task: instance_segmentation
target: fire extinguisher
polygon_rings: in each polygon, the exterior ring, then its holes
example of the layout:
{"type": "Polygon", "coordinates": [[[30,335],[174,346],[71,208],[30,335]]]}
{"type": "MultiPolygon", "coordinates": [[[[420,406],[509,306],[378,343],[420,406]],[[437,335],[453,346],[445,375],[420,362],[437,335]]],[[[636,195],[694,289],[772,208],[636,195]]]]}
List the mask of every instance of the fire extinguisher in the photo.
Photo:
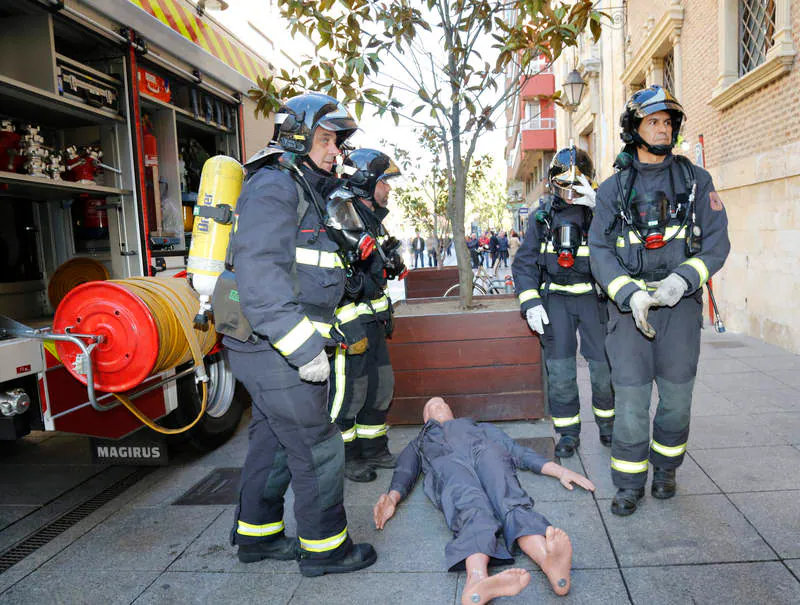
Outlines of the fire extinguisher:
{"type": "Polygon", "coordinates": [[[108,226],[108,217],[104,199],[91,197],[89,194],[81,194],[79,198],[77,213],[77,221],[79,229],[79,237],[84,240],[92,240],[107,239],[109,235],[108,226]]]}

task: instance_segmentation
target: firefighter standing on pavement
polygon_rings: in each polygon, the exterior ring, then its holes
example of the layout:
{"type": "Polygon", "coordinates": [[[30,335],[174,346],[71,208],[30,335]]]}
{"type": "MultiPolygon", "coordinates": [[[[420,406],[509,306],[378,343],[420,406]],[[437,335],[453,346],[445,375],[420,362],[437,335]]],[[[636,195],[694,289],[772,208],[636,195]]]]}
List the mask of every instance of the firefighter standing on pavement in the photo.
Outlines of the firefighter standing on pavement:
{"type": "Polygon", "coordinates": [[[594,204],[594,190],[590,183],[594,175],[593,165],[587,153],[572,146],[559,151],[552,160],[548,175],[548,183],[551,194],[543,197],[530,225],[525,239],[514,258],[512,271],[522,312],[532,329],[540,335],[547,373],[548,401],[555,428],[560,437],[554,453],[561,458],[572,456],[580,441],[581,420],[576,358],[577,346],[576,332],[580,334],[581,353],[588,361],[592,393],[592,407],[602,443],[610,446],[614,423],[614,405],[609,366],[605,353],[604,342],[606,318],[605,306],[598,296],[589,263],[589,249],[586,242],[594,204]]]}
{"type": "Polygon", "coordinates": [[[386,419],[394,388],[394,377],[385,340],[392,330],[392,304],[385,291],[388,279],[402,277],[406,269],[399,252],[400,242],[386,233],[381,221],[386,217],[392,178],[400,177],[400,170],[386,154],[373,149],[358,149],[349,154],[344,163],[346,187],[358,197],[356,205],[368,231],[378,240],[381,250],[354,264],[349,275],[345,295],[337,311],[337,319],[345,331],[351,322],[359,324],[366,334],[368,342],[366,353],[358,355],[349,354],[343,349],[338,349],[332,362],[329,413],[341,432],[345,445],[345,476],[353,481],[366,482],[376,479],[375,468],[394,468],[397,459],[389,452],[386,419]]]}
{"type": "Polygon", "coordinates": [[[589,236],[593,274],[609,295],[609,321],[606,342],[616,400],[616,412],[611,463],[613,481],[618,490],[611,504],[612,513],[625,516],[634,513],[644,492],[650,462],[654,468],[651,494],[660,500],[672,497],[676,491],[675,469],[681,465],[687,447],[693,386],[699,357],[702,320],[702,287],[722,266],[730,250],[726,212],[709,174],[683,157],[671,154],[685,116],[682,107],[669,92],[657,85],[633,93],[621,117],[621,136],[626,146],[617,160],[618,172],[601,185],[596,195],[597,205],[589,236]],[[650,440],[650,399],[653,380],[657,386],[659,397],[650,440]]]}
{"type": "Polygon", "coordinates": [[[342,144],[358,127],[341,103],[326,95],[310,92],[288,100],[277,112],[272,144],[248,164],[249,175],[237,204],[238,217],[231,245],[241,309],[253,332],[246,342],[225,336],[232,373],[248,388],[253,400],[248,452],[242,473],[239,501],[231,540],[239,546],[239,559],[245,563],[268,558],[288,560],[300,557],[300,572],[307,576],[354,571],[371,565],[377,558],[370,544],[354,544],[349,536],[343,501],[344,448],[340,434],[327,415],[329,363],[325,347],[336,305],[342,296],[344,281],[343,263],[331,236],[323,201],[336,184],[330,172],[342,144]],[[284,495],[290,483],[294,491],[298,539],[284,536],[284,495]]]}

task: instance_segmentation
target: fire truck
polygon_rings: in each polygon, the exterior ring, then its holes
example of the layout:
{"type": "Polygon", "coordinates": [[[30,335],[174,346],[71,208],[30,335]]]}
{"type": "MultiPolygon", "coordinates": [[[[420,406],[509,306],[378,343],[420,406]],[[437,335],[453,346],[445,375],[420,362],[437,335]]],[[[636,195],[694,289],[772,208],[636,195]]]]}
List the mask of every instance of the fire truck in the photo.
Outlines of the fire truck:
{"type": "MultiPolygon", "coordinates": [[[[131,306],[125,283],[151,277],[168,288],[183,282],[204,161],[222,154],[241,162],[267,142],[271,126],[267,120],[256,120],[247,92],[259,76],[269,74],[269,64],[189,0],[0,0],[0,380],[0,440],[15,440],[34,430],[66,432],[107,439],[122,439],[143,428],[143,421],[178,430],[199,418],[186,435],[198,448],[211,449],[225,441],[235,430],[248,403],[246,391],[235,381],[216,342],[201,352],[206,382],[197,381],[197,365],[187,361],[142,372],[142,364],[155,355],[152,325],[159,323],[159,311],[131,306]],[[78,308],[68,325],[57,325],[62,306],[78,308]],[[102,319],[81,330],[80,320],[93,313],[102,319]],[[133,403],[144,418],[138,418],[122,401],[133,403]],[[115,380],[99,379],[112,371],[115,380]]],[[[164,306],[178,305],[168,294],[164,306]]]]}

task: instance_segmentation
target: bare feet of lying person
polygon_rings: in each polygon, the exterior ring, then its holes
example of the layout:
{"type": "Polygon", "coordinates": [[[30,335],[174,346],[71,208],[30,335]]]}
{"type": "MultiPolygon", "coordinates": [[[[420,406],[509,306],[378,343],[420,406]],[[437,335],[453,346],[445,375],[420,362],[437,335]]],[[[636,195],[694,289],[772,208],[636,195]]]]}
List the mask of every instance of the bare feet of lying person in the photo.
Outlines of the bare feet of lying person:
{"type": "Polygon", "coordinates": [[[565,531],[548,525],[545,536],[537,535],[522,536],[518,540],[520,547],[527,554],[538,564],[547,577],[555,593],[560,596],[566,595],[570,589],[570,577],[572,558],[572,547],[571,542],[565,531]]]}
{"type": "Polygon", "coordinates": [[[530,583],[530,572],[517,568],[512,568],[492,576],[487,577],[485,573],[476,570],[468,571],[467,583],[462,593],[461,605],[484,605],[496,597],[517,595],[530,583]]]}

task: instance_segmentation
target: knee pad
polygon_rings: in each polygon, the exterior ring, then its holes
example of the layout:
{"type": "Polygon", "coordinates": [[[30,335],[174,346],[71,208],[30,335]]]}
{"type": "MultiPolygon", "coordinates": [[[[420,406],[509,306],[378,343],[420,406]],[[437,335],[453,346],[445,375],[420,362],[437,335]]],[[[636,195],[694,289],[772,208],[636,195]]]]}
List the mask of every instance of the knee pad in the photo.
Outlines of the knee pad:
{"type": "Polygon", "coordinates": [[[680,431],[689,425],[693,386],[694,380],[681,384],[672,383],[662,378],[656,378],[659,395],[659,405],[656,416],[656,421],[661,428],[669,432],[680,431]]]}
{"type": "Polygon", "coordinates": [[[577,371],[577,365],[575,357],[570,359],[547,360],[546,363],[549,395],[552,400],[562,402],[570,402],[578,398],[577,371]]]}
{"type": "Polygon", "coordinates": [[[392,400],[395,380],[393,371],[390,365],[379,366],[377,373],[378,377],[378,384],[375,399],[375,409],[379,411],[384,411],[388,409],[392,400]]]}
{"type": "Polygon", "coordinates": [[[652,387],[648,384],[636,387],[627,387],[619,386],[615,387],[615,413],[614,440],[620,439],[624,442],[631,443],[638,443],[649,439],[650,416],[649,412],[652,387]]]}
{"type": "Polygon", "coordinates": [[[291,477],[287,463],[287,457],[285,452],[282,448],[278,448],[275,452],[271,469],[263,490],[262,495],[265,500],[277,500],[282,499],[288,487],[291,477]]]}
{"type": "Polygon", "coordinates": [[[343,502],[343,475],[345,460],[344,444],[340,434],[337,432],[330,437],[312,446],[311,451],[318,485],[320,508],[325,510],[343,502]]]}

